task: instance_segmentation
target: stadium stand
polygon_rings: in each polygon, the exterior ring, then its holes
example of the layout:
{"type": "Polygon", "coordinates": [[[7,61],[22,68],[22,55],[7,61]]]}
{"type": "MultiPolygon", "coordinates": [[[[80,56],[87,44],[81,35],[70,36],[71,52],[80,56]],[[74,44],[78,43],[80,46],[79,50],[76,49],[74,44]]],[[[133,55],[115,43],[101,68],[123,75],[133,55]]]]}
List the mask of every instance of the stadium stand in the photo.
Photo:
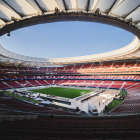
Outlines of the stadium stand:
{"type": "Polygon", "coordinates": [[[39,85],[49,85],[49,83],[45,80],[35,80],[39,83],[41,84],[39,85]]]}
{"type": "Polygon", "coordinates": [[[119,89],[121,88],[124,82],[120,81],[114,81],[110,87],[110,88],[119,89]]]}
{"type": "Polygon", "coordinates": [[[15,76],[17,80],[18,79],[26,79],[26,77],[24,76],[15,76]]]}
{"type": "Polygon", "coordinates": [[[114,81],[104,81],[104,82],[100,84],[99,88],[109,88],[109,87],[112,83],[114,81]]]}
{"type": "Polygon", "coordinates": [[[35,80],[28,80],[27,82],[34,86],[39,86],[41,84],[39,83],[35,80]]]}
{"type": "Polygon", "coordinates": [[[128,81],[123,85],[122,89],[123,87],[124,89],[131,86],[136,84],[137,82],[132,81],[128,81]]]}
{"type": "Polygon", "coordinates": [[[140,111],[140,97],[139,93],[140,85],[139,83],[137,84],[129,86],[131,87],[126,88],[128,94],[126,99],[125,99],[123,103],[113,110],[111,111],[111,115],[115,115],[130,114],[138,114],[140,111]]]}
{"type": "Polygon", "coordinates": [[[84,64],[82,67],[82,69],[85,69],[83,70],[87,69],[91,69],[92,65],[93,64],[84,64]]]}
{"type": "MultiPolygon", "coordinates": [[[[120,88],[124,89],[128,87],[137,83],[139,83],[136,81],[139,81],[140,77],[135,75],[136,76],[133,75],[129,76],[19,76],[21,77],[15,76],[2,76],[0,77],[4,79],[0,79],[6,84],[13,88],[22,87],[19,83],[24,81],[24,85],[25,83],[29,83],[32,86],[38,86],[50,84],[51,85],[56,85],[60,84],[60,86],[63,82],[63,85],[70,85],[81,86],[85,86],[84,83],[89,83],[91,87],[114,88],[120,88]],[[28,80],[30,79],[36,79],[34,80],[28,80]],[[23,80],[24,78],[26,81],[26,82],[23,80]],[[81,79],[83,80],[80,80],[81,79]]],[[[87,84],[85,85],[89,86],[87,84]]]]}
{"type": "MultiPolygon", "coordinates": [[[[56,80],[47,80],[47,81],[50,85],[55,83],[53,82],[56,80]]],[[[45,81],[46,81],[46,80],[45,79],[45,81]]]]}
{"type": "Polygon", "coordinates": [[[100,80],[95,80],[95,81],[91,83],[90,87],[99,87],[99,85],[104,81],[100,80]]]}
{"type": "Polygon", "coordinates": [[[22,80],[15,81],[21,85],[21,87],[32,87],[32,85],[27,81],[23,80],[22,80]]]}
{"type": "Polygon", "coordinates": [[[8,89],[13,88],[11,87],[4,82],[1,82],[0,80],[0,89],[8,89]]]}
{"type": "MultiPolygon", "coordinates": [[[[140,9],[140,0],[56,0],[0,0],[0,36],[6,34],[10,37],[10,32],[22,28],[38,24],[65,21],[81,21],[94,22],[106,24],[121,28],[134,34],[135,36],[134,40],[128,45],[120,49],[113,51],[99,54],[68,58],[41,58],[26,56],[14,53],[7,50],[0,45],[0,140],[140,140],[140,41],[140,19],[139,15],[140,9]],[[95,91],[98,90],[99,94],[94,95],[91,92],[92,97],[86,94],[88,100],[93,97],[100,99],[98,95],[114,94],[111,98],[114,102],[121,100],[121,103],[113,109],[107,113],[101,113],[97,115],[95,111],[90,117],[85,115],[91,115],[88,110],[88,114],[84,115],[72,112],[69,108],[65,111],[61,108],[53,108],[53,105],[45,107],[24,101],[8,96],[2,93],[12,94],[10,91],[23,90],[23,96],[25,91],[29,89],[37,89],[47,87],[62,86],[83,89],[89,89],[96,88],[95,91]],[[126,96],[120,95],[116,96],[119,92],[124,94],[123,89],[126,93],[126,96]],[[34,119],[28,119],[29,115],[31,118],[34,114],[34,119]],[[115,96],[114,91],[118,92],[115,96]],[[18,120],[21,116],[22,120],[18,120]]],[[[78,103],[84,96],[80,96],[77,101],[78,103]]],[[[102,41],[102,35],[100,35],[99,41],[102,41]]],[[[104,103],[103,107],[109,109],[104,103]]],[[[102,96],[103,100],[108,96],[102,96]]],[[[99,108],[101,108],[100,103],[98,101],[99,108]]],[[[58,50],[61,51],[61,50],[58,44],[58,50]]],[[[111,35],[107,37],[111,40],[111,35]]],[[[68,48],[67,43],[63,43],[68,48]]],[[[74,52],[75,49],[70,48],[74,52]]],[[[77,107],[76,110],[80,112],[77,107]]],[[[63,105],[68,106],[68,104],[63,105]]]]}
{"type": "MultiPolygon", "coordinates": [[[[139,69],[139,62],[106,62],[107,63],[102,63],[98,65],[92,64],[87,64],[70,66],[62,67],[57,67],[49,68],[51,67],[33,68],[29,67],[29,68],[22,67],[18,68],[18,67],[1,66],[1,69],[7,72],[13,72],[13,70],[19,72],[15,74],[10,73],[5,73],[0,76],[0,89],[6,90],[16,89],[16,88],[48,86],[52,85],[65,86],[84,87],[110,89],[123,89],[127,91],[127,95],[123,102],[115,108],[106,114],[113,116],[135,115],[139,115],[140,111],[140,98],[139,91],[140,87],[139,80],[140,82],[139,69]],[[87,75],[83,72],[92,72],[92,75],[90,74],[87,75]],[[51,76],[50,71],[56,73],[51,76]],[[123,74],[130,71],[132,73],[123,74]],[[138,71],[136,74],[136,69],[138,71]]],[[[67,134],[65,138],[60,135],[53,136],[52,133],[57,133],[55,129],[50,129],[52,130],[50,134],[50,140],[59,139],[73,138],[77,138],[81,139],[86,138],[85,140],[96,138],[97,140],[105,138],[109,140],[116,139],[128,140],[131,138],[135,140],[134,138],[138,138],[138,135],[133,135],[133,137],[126,137],[130,133],[126,133],[131,130],[137,133],[136,128],[132,128],[128,127],[126,131],[126,127],[122,126],[119,128],[116,124],[113,131],[111,124],[105,127],[104,129],[99,127],[95,127],[91,128],[88,122],[88,127],[76,128],[69,129],[70,133],[66,131],[63,135],[67,134]],[[73,130],[80,130],[77,132],[70,132],[73,130]],[[103,135],[99,135],[100,132],[103,135]],[[94,131],[94,136],[93,134],[94,131]],[[78,137],[81,136],[83,137],[78,137]]],[[[24,101],[9,99],[4,99],[0,98],[0,103],[4,109],[20,111],[24,112],[45,114],[64,115],[62,116],[69,115],[78,115],[72,112],[59,110],[49,107],[42,107],[38,106],[28,103],[24,103],[24,101]]],[[[0,135],[0,139],[7,139],[6,135],[0,135]]],[[[23,138],[21,134],[22,139],[26,138],[30,139],[30,137],[25,135],[24,134],[23,138]]],[[[8,135],[11,140],[11,132],[8,135]]],[[[60,126],[60,131],[62,129],[60,126]]],[[[13,131],[12,129],[9,131],[13,131]]],[[[60,133],[62,134],[62,131],[60,133]]],[[[114,125],[113,121],[112,122],[114,125]]],[[[47,138],[48,140],[48,135],[47,138]]],[[[43,138],[45,137],[40,137],[43,138]]]]}
{"type": "Polygon", "coordinates": [[[102,63],[104,64],[100,67],[103,68],[112,68],[113,63],[102,63]]]}
{"type": "Polygon", "coordinates": [[[129,62],[117,62],[111,63],[113,62],[108,62],[97,65],[96,65],[93,63],[89,64],[77,65],[73,66],[59,67],[44,67],[36,68],[18,67],[20,68],[14,67],[6,66],[6,69],[3,65],[1,69],[5,72],[12,72],[14,71],[22,74],[22,73],[26,74],[24,73],[47,73],[45,72],[51,73],[49,72],[58,73],[83,73],[92,72],[96,73],[107,72],[122,73],[132,72],[130,73],[135,73],[135,71],[139,71],[139,63],[135,61],[129,62]]]}
{"type": "Polygon", "coordinates": [[[0,130],[1,131],[0,136],[1,140],[21,139],[26,140],[39,140],[43,139],[52,140],[139,140],[139,135],[140,119],[130,118],[129,117],[125,118],[108,118],[110,119],[104,118],[89,118],[87,119],[75,117],[73,118],[60,118],[55,117],[54,119],[48,118],[42,118],[27,120],[28,119],[21,120],[7,121],[7,120],[0,122],[1,127],[0,130]]]}
{"type": "Polygon", "coordinates": [[[20,84],[15,81],[6,81],[5,83],[11,87],[14,88],[18,88],[22,87],[20,84]]]}
{"type": "Polygon", "coordinates": [[[0,76],[0,80],[7,79],[5,76],[0,76]]]}
{"type": "Polygon", "coordinates": [[[5,108],[11,110],[15,110],[27,112],[34,113],[49,114],[54,114],[69,115],[77,115],[74,113],[72,113],[59,110],[56,110],[52,108],[48,107],[44,107],[36,105],[35,105],[31,103],[16,99],[12,98],[5,98],[1,97],[0,100],[0,104],[2,108],[5,108]]]}

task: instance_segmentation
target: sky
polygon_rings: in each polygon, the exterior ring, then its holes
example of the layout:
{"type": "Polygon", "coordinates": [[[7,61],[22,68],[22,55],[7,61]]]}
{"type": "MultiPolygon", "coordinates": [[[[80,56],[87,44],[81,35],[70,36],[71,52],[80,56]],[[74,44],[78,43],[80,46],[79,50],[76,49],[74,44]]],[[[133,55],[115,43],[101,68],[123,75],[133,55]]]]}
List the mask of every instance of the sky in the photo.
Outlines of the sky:
{"type": "Polygon", "coordinates": [[[73,21],[71,22],[61,22],[42,24],[31,26],[16,30],[11,32],[11,36],[4,35],[0,38],[0,42],[3,47],[10,51],[23,55],[36,57],[47,58],[53,58],[72,57],[89,55],[101,53],[115,50],[123,47],[131,43],[134,38],[133,34],[117,27],[112,26],[98,23],[88,22],[73,21]]]}

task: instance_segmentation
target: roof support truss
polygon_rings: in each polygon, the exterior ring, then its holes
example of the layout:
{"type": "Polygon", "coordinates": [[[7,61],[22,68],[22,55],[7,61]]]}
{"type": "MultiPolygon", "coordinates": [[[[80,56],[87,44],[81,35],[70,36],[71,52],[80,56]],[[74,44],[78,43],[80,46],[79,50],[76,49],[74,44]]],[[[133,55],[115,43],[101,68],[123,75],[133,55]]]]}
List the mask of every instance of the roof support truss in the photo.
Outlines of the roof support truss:
{"type": "Polygon", "coordinates": [[[42,12],[43,15],[46,11],[44,11],[36,0],[34,0],[37,5],[42,12]]]}
{"type": "Polygon", "coordinates": [[[90,0],[87,1],[87,6],[86,10],[88,13],[89,10],[90,0]]]}
{"type": "Polygon", "coordinates": [[[136,25],[140,23],[140,22],[137,22],[136,25]]]}
{"type": "Polygon", "coordinates": [[[123,18],[125,19],[132,13],[139,7],[140,7],[140,4],[130,12],[127,14],[128,15],[123,18]]]}
{"type": "Polygon", "coordinates": [[[5,19],[0,17],[0,21],[1,19],[4,23],[5,22],[6,25],[6,21],[7,22],[9,21],[5,19]]]}
{"type": "Polygon", "coordinates": [[[63,0],[64,8],[65,6],[65,8],[66,13],[68,9],[66,4],[65,0],[63,0]]]}
{"type": "Polygon", "coordinates": [[[40,13],[42,13],[42,12],[38,6],[35,1],[34,1],[37,6],[39,9],[38,9],[27,0],[24,0],[28,3],[36,10],[40,13]]]}
{"type": "Polygon", "coordinates": [[[117,1],[118,0],[115,0],[107,13],[108,16],[109,14],[117,1]]]}
{"type": "Polygon", "coordinates": [[[4,0],[3,0],[12,10],[22,18],[23,17],[25,16],[23,15],[22,15],[17,11],[10,5],[9,4],[9,3],[4,0]]]}

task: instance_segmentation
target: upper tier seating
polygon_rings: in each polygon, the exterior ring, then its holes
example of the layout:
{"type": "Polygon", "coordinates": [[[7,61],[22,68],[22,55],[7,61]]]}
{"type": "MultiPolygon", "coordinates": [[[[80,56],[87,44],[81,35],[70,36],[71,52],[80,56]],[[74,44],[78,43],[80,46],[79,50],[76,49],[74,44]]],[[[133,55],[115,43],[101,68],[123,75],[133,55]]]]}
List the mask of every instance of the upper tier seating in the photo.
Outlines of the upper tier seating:
{"type": "Polygon", "coordinates": [[[97,68],[101,68],[102,65],[100,64],[98,65],[92,64],[91,69],[97,68]]]}
{"type": "Polygon", "coordinates": [[[31,70],[29,71],[34,70],[38,70],[38,68],[32,67],[28,67],[28,70],[31,70]]]}
{"type": "Polygon", "coordinates": [[[97,68],[92,71],[94,72],[104,72],[104,68],[101,68],[97,69],[97,68]]]}
{"type": "Polygon", "coordinates": [[[105,72],[116,72],[116,68],[108,68],[103,71],[105,72]]]}
{"type": "Polygon", "coordinates": [[[65,70],[73,70],[74,66],[66,66],[65,70]]]}
{"type": "Polygon", "coordinates": [[[64,67],[56,67],[56,70],[58,71],[61,70],[59,71],[63,70],[62,71],[66,68],[64,67]]]}
{"type": "Polygon", "coordinates": [[[92,64],[84,64],[82,67],[82,69],[91,69],[92,64]]]}
{"type": "Polygon", "coordinates": [[[56,67],[48,67],[48,71],[52,71],[50,70],[55,71],[56,67]]]}
{"type": "Polygon", "coordinates": [[[130,62],[126,62],[124,67],[133,67],[137,66],[137,63],[134,61],[130,62]]]}
{"type": "Polygon", "coordinates": [[[123,71],[129,70],[126,68],[117,68],[116,72],[123,71]]]}
{"type": "Polygon", "coordinates": [[[122,68],[123,67],[125,63],[123,62],[114,62],[114,63],[112,67],[113,68],[117,68],[115,67],[122,68]]]}
{"type": "Polygon", "coordinates": [[[113,64],[108,62],[109,63],[103,63],[102,67],[100,68],[111,68],[113,64]]]}
{"type": "Polygon", "coordinates": [[[81,69],[82,69],[82,66],[84,65],[75,65],[73,69],[75,70],[78,69],[76,70],[81,69]]]}
{"type": "Polygon", "coordinates": [[[18,67],[18,70],[26,70],[24,71],[30,70],[26,67],[18,67]]]}
{"type": "Polygon", "coordinates": [[[23,73],[52,73],[50,72],[57,73],[85,73],[89,72],[100,73],[108,72],[106,73],[112,72],[117,73],[123,72],[127,73],[130,72],[134,73],[136,71],[140,71],[139,65],[140,66],[139,62],[135,61],[130,61],[128,62],[105,62],[98,65],[93,64],[95,63],[86,64],[76,65],[60,67],[42,67],[38,68],[32,67],[22,67],[6,66],[0,66],[1,70],[5,72],[18,72],[22,74],[23,73]]]}

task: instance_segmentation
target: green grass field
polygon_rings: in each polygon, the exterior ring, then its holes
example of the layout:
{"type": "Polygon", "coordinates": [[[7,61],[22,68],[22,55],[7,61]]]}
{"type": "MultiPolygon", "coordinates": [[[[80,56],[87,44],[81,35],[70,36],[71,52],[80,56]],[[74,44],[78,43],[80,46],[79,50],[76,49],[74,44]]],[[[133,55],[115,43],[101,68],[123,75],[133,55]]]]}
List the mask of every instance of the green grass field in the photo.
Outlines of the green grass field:
{"type": "Polygon", "coordinates": [[[63,88],[56,87],[52,87],[50,88],[41,89],[31,90],[32,92],[36,92],[44,94],[48,94],[57,96],[62,97],[71,98],[71,99],[75,98],[79,96],[81,96],[81,92],[84,92],[85,90],[85,95],[86,94],[94,90],[86,90],[77,89],[63,88]]]}
{"type": "MultiPolygon", "coordinates": [[[[106,109],[102,112],[105,113],[106,113],[110,111],[116,107],[124,101],[122,100],[114,100],[108,105],[108,109],[106,109]]],[[[120,92],[119,95],[122,95],[122,93],[125,97],[126,95],[126,91],[122,91],[124,92],[120,92]]]]}

